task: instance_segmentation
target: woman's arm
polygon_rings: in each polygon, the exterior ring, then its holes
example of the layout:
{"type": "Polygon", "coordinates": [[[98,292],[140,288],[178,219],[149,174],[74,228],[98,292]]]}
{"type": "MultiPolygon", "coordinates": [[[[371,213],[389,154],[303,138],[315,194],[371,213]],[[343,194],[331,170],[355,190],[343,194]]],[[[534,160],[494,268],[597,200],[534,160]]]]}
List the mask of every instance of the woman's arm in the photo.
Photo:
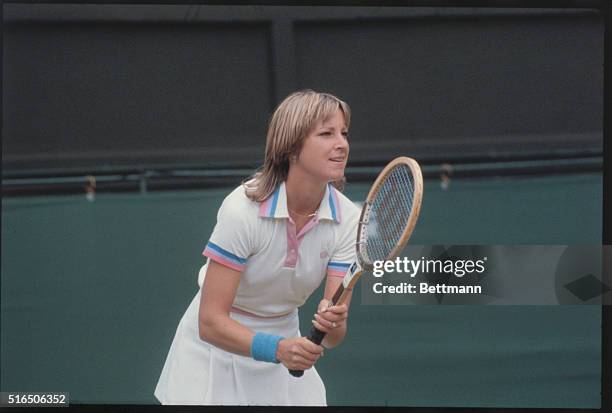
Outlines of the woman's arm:
{"type": "Polygon", "coordinates": [[[313,321],[313,325],[321,331],[327,333],[322,343],[322,345],[328,348],[332,348],[340,344],[343,340],[347,331],[347,326],[348,310],[352,295],[352,290],[348,293],[347,298],[344,304],[337,306],[333,306],[329,307],[332,298],[337,289],[342,283],[343,277],[331,276],[327,276],[324,297],[319,304],[317,313],[313,321]]]}
{"type": "Polygon", "coordinates": [[[207,273],[202,287],[199,311],[199,334],[201,339],[227,351],[245,356],[250,356],[250,346],[255,333],[229,317],[229,313],[233,303],[240,280],[241,273],[209,259],[207,273]]]}
{"type": "MultiPolygon", "coordinates": [[[[229,315],[240,280],[241,272],[219,264],[213,260],[209,260],[206,276],[202,287],[199,314],[199,334],[201,339],[227,351],[244,356],[251,356],[251,344],[256,333],[233,319],[229,315]]],[[[304,370],[310,368],[322,354],[323,348],[311,342],[304,337],[288,338],[280,340],[276,353],[277,360],[283,363],[288,369],[304,370]]]]}

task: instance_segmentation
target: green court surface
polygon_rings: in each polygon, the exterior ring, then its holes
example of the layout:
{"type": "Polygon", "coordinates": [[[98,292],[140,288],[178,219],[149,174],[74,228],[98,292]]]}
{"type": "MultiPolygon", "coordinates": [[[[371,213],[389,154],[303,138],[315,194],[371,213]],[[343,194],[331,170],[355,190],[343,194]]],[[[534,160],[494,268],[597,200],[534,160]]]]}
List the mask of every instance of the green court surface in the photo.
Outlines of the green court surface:
{"type": "MultiPolygon", "coordinates": [[[[212,190],[134,194],[99,194],[92,203],[83,196],[8,198],[2,200],[1,391],[70,391],[71,403],[157,403],[152,394],[180,317],[197,290],[196,275],[203,262],[202,250],[215,223],[217,209],[230,188],[212,190]]],[[[596,306],[363,306],[357,293],[351,307],[348,339],[338,348],[328,351],[316,366],[326,385],[329,405],[350,405],[599,408],[601,384],[601,308],[596,306]]],[[[602,175],[586,174],[542,177],[466,179],[452,181],[449,190],[442,190],[438,181],[427,181],[420,218],[411,244],[601,244],[602,175]]],[[[311,315],[322,293],[318,291],[301,310],[302,333],[309,330],[311,315]]],[[[345,192],[354,201],[363,201],[368,184],[349,184],[345,192]]]]}

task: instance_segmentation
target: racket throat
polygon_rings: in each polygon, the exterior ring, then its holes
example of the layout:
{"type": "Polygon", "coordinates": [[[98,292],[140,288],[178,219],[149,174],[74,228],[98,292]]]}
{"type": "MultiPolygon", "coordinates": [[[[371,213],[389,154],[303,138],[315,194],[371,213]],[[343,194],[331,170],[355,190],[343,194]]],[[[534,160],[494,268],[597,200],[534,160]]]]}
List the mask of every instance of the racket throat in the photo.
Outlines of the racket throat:
{"type": "Polygon", "coordinates": [[[362,267],[360,266],[358,262],[354,262],[349,268],[346,273],[343,279],[342,285],[338,289],[331,301],[335,304],[342,304],[347,298],[360,276],[363,271],[362,267]]]}

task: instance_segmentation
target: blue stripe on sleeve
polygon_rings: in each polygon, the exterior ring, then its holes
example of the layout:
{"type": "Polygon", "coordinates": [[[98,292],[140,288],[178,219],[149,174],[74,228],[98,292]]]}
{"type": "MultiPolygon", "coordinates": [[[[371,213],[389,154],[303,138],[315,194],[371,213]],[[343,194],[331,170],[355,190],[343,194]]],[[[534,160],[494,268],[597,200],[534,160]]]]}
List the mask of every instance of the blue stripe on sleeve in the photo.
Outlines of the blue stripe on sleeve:
{"type": "Polygon", "coordinates": [[[228,251],[222,248],[211,241],[209,241],[207,245],[209,248],[217,252],[223,256],[231,260],[239,263],[244,265],[247,261],[247,259],[239,257],[228,251]]]}
{"type": "Polygon", "coordinates": [[[343,270],[347,270],[350,266],[352,264],[348,264],[336,262],[329,262],[328,265],[328,267],[332,267],[343,270]]]}

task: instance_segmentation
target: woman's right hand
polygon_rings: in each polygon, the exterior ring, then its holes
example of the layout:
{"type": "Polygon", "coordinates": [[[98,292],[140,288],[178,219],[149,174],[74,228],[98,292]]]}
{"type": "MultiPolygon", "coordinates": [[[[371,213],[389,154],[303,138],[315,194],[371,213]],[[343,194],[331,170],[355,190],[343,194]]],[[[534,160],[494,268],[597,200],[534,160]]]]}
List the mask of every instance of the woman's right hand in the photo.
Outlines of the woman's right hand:
{"type": "Polygon", "coordinates": [[[323,356],[324,351],[323,347],[312,342],[307,337],[300,337],[296,338],[287,338],[279,341],[276,354],[276,358],[286,367],[290,370],[306,370],[312,367],[319,358],[319,357],[323,356]]]}

